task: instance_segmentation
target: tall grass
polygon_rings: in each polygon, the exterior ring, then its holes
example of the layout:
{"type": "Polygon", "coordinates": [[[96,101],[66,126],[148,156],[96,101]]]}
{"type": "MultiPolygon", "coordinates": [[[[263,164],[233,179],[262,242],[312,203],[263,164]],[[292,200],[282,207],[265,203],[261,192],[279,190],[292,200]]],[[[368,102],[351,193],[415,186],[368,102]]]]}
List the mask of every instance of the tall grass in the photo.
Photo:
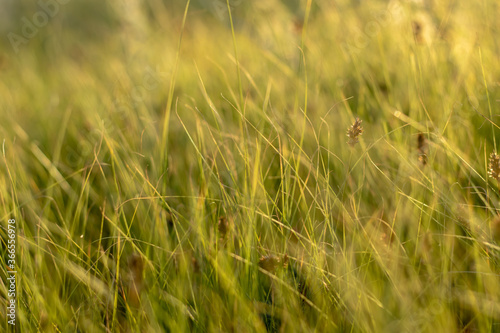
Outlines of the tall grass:
{"type": "MultiPolygon", "coordinates": [[[[131,0],[128,5],[70,2],[16,54],[5,40],[0,51],[0,134],[3,141],[0,196],[2,246],[6,246],[8,218],[17,218],[17,272],[18,290],[17,329],[21,331],[88,332],[112,331],[133,332],[293,331],[392,332],[410,331],[487,332],[500,330],[500,261],[499,184],[489,160],[496,147],[499,83],[498,2],[453,1],[300,1],[231,1],[210,3],[153,0],[145,4],[131,0]]],[[[20,32],[23,14],[30,18],[38,9],[19,1],[19,20],[4,29],[20,32]]],[[[7,307],[6,256],[2,256],[0,308],[7,307]]],[[[8,328],[5,312],[0,310],[3,330],[8,328]]]]}

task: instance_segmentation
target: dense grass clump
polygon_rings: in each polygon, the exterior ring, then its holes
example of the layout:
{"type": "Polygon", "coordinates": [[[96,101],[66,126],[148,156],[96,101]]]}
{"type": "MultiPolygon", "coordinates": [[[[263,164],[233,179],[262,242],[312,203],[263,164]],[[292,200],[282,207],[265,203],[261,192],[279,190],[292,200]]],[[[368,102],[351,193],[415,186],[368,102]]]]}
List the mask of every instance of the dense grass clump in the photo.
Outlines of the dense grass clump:
{"type": "MultiPolygon", "coordinates": [[[[17,219],[17,327],[20,331],[79,332],[269,332],[500,332],[500,171],[497,142],[500,89],[499,1],[339,1],[315,0],[293,1],[134,1],[119,2],[75,1],[57,4],[57,11],[28,38],[25,25],[44,9],[30,1],[4,2],[9,15],[0,26],[4,38],[0,43],[0,137],[3,141],[0,196],[2,248],[7,249],[9,219],[17,219]]],[[[8,308],[7,251],[1,258],[0,308],[8,308]]],[[[9,328],[5,311],[1,310],[2,330],[9,328]]]]}

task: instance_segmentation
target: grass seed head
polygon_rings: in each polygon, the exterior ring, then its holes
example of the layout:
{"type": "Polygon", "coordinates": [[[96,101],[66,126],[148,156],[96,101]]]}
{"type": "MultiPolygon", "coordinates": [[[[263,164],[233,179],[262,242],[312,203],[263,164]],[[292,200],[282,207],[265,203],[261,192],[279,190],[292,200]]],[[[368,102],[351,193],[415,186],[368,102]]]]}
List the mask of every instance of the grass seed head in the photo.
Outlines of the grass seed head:
{"type": "Polygon", "coordinates": [[[263,269],[272,273],[275,272],[278,267],[280,263],[280,259],[278,257],[271,255],[267,256],[264,256],[260,258],[258,265],[263,269]]]}
{"type": "Polygon", "coordinates": [[[285,269],[288,266],[289,258],[287,254],[286,254],[282,257],[281,262],[282,265],[285,269]]]}
{"type": "Polygon", "coordinates": [[[362,120],[358,119],[357,117],[354,123],[347,131],[347,136],[349,139],[348,144],[352,146],[359,142],[359,136],[363,134],[363,129],[361,125],[362,120]]]}
{"type": "Polygon", "coordinates": [[[419,133],[418,135],[418,139],[417,146],[419,156],[418,158],[419,160],[422,164],[424,167],[427,163],[427,144],[425,136],[423,133],[419,133]]]}
{"type": "Polygon", "coordinates": [[[222,237],[225,238],[228,233],[230,229],[230,224],[228,220],[224,217],[220,217],[218,223],[217,228],[218,226],[218,230],[222,237]]]}
{"type": "Polygon", "coordinates": [[[199,273],[200,271],[200,264],[196,257],[193,255],[191,259],[191,262],[194,274],[195,273],[199,273]]]}
{"type": "Polygon", "coordinates": [[[141,303],[141,293],[144,286],[143,281],[144,261],[142,257],[138,254],[134,253],[128,259],[129,278],[128,295],[128,303],[133,307],[138,308],[141,303]]]}
{"type": "Polygon", "coordinates": [[[286,254],[281,258],[273,255],[265,256],[261,257],[259,260],[258,266],[265,270],[270,272],[273,273],[279,268],[286,268],[288,264],[289,258],[287,254],[286,254]]]}
{"type": "Polygon", "coordinates": [[[423,30],[423,26],[421,22],[417,20],[414,20],[412,23],[412,27],[413,33],[415,40],[417,43],[421,43],[423,42],[423,38],[422,34],[423,30]]]}
{"type": "Polygon", "coordinates": [[[498,181],[500,181],[500,155],[499,155],[494,152],[490,154],[489,164],[489,168],[488,172],[489,176],[497,180],[498,181]]]}
{"type": "Polygon", "coordinates": [[[492,236],[493,240],[500,243],[500,216],[496,216],[491,223],[491,228],[492,236]]]}

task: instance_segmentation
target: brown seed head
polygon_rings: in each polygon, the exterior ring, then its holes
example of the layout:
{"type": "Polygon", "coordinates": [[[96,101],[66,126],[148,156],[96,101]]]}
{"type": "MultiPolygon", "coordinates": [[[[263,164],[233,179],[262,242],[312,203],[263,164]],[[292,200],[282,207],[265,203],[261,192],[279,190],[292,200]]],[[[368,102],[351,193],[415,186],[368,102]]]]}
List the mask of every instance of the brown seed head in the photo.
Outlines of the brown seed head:
{"type": "Polygon", "coordinates": [[[273,255],[265,256],[261,257],[259,261],[258,266],[265,270],[270,272],[273,273],[279,268],[286,268],[288,264],[289,260],[289,258],[287,254],[285,254],[282,258],[273,255]]]}
{"type": "Polygon", "coordinates": [[[493,240],[494,240],[500,243],[500,216],[496,216],[496,217],[491,223],[491,228],[492,236],[493,240]]]}
{"type": "Polygon", "coordinates": [[[489,164],[489,168],[488,172],[489,176],[497,180],[498,181],[500,181],[500,155],[499,155],[494,152],[490,154],[489,164]]]}
{"type": "Polygon", "coordinates": [[[140,306],[141,302],[141,296],[140,296],[144,286],[143,283],[143,279],[144,261],[140,255],[133,253],[128,259],[129,276],[128,295],[128,301],[130,305],[136,308],[140,306]]]}
{"type": "Polygon", "coordinates": [[[282,259],[281,262],[284,268],[286,268],[288,266],[289,258],[287,254],[285,254],[282,259]]]}
{"type": "Polygon", "coordinates": [[[348,144],[352,146],[359,142],[359,136],[363,134],[363,129],[361,125],[362,120],[358,119],[357,117],[354,123],[347,131],[347,136],[349,139],[348,144]]]}
{"type": "Polygon", "coordinates": [[[222,237],[225,238],[230,228],[230,224],[228,220],[224,217],[220,217],[218,223],[218,230],[222,237]]]}
{"type": "Polygon", "coordinates": [[[417,43],[422,43],[423,41],[422,33],[423,31],[423,27],[421,22],[416,20],[412,22],[412,28],[414,36],[415,39],[417,43]]]}
{"type": "Polygon", "coordinates": [[[418,136],[417,148],[418,150],[419,156],[418,158],[421,163],[425,166],[427,163],[427,144],[425,136],[423,133],[419,133],[418,136]]]}

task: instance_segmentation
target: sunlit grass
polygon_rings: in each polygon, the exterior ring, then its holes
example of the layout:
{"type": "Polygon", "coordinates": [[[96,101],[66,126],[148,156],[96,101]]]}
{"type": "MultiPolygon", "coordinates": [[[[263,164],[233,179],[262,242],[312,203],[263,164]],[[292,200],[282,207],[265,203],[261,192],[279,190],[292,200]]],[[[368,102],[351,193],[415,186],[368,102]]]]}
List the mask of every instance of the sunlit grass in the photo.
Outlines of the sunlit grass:
{"type": "MultiPolygon", "coordinates": [[[[69,2],[16,54],[5,40],[0,53],[0,134],[3,141],[0,186],[2,247],[7,243],[7,219],[15,217],[19,227],[17,238],[18,324],[21,331],[162,331],[389,332],[424,331],[455,332],[500,330],[500,250],[499,185],[490,165],[490,154],[496,150],[499,85],[498,3],[400,1],[385,2],[327,1],[231,1],[213,6],[197,1],[164,3],[158,0],[142,5],[131,1],[127,7],[109,4],[69,2]]],[[[2,274],[0,307],[7,308],[6,274],[2,274]]],[[[20,16],[30,17],[38,10],[20,1],[20,16]]],[[[23,23],[13,20],[6,30],[20,32],[23,23]]],[[[4,312],[0,310],[4,329],[8,325],[4,312]]]]}

